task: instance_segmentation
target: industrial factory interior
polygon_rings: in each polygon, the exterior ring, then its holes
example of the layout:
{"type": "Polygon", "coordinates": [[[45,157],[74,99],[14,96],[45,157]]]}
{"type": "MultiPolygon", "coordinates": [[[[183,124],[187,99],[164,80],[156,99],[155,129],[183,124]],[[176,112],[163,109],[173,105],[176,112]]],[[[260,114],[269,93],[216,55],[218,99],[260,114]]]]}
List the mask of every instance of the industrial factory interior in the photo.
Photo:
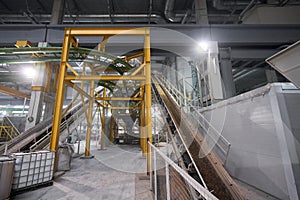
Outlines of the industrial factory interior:
{"type": "Polygon", "coordinates": [[[0,200],[190,200],[300,200],[300,0],[21,0],[0,0],[0,200]]]}

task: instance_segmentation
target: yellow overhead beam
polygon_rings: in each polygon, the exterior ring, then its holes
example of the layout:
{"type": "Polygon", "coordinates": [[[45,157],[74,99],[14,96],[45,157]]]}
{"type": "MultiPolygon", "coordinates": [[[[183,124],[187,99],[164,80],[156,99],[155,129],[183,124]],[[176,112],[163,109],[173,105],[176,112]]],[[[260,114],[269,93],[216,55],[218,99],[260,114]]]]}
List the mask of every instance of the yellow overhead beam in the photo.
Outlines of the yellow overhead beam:
{"type": "Polygon", "coordinates": [[[131,76],[135,76],[136,75],[144,69],[145,69],[146,64],[143,63],[143,64],[134,71],[131,75],[131,76]]]}
{"type": "Polygon", "coordinates": [[[144,56],[144,52],[141,52],[128,56],[125,57],[125,60],[128,61],[134,58],[141,57],[139,56],[144,56]]]}
{"type": "Polygon", "coordinates": [[[31,96],[25,93],[15,89],[5,86],[0,84],[0,93],[1,93],[12,96],[19,98],[23,98],[30,99],[31,96]]]}
{"type": "Polygon", "coordinates": [[[78,47],[78,40],[74,37],[72,37],[74,36],[70,37],[70,41],[71,43],[74,47],[78,47]]]}
{"type": "Polygon", "coordinates": [[[142,100],[142,98],[130,97],[96,97],[95,100],[99,100],[110,101],[128,101],[132,100],[133,101],[137,101],[142,100]]]}
{"type": "Polygon", "coordinates": [[[26,41],[17,41],[15,44],[15,45],[17,48],[26,47],[33,47],[33,45],[30,41],[24,40],[26,41]]]}
{"type": "Polygon", "coordinates": [[[114,107],[108,106],[110,107],[106,107],[113,110],[117,109],[121,109],[119,110],[124,109],[137,109],[139,108],[135,106],[131,107],[125,107],[127,106],[122,107],[114,107]]]}
{"type": "Polygon", "coordinates": [[[75,76],[78,76],[78,74],[74,69],[69,63],[66,63],[67,66],[72,72],[75,76]]]}
{"type": "Polygon", "coordinates": [[[81,94],[88,98],[90,100],[92,100],[92,97],[82,89],[78,86],[70,81],[65,81],[66,84],[71,87],[77,91],[81,94]]]}
{"type": "Polygon", "coordinates": [[[145,80],[146,77],[144,76],[119,76],[97,75],[79,76],[72,76],[68,75],[70,76],[65,76],[65,80],[71,80],[88,81],[103,80],[110,81],[127,80],[145,80]]]}
{"type": "Polygon", "coordinates": [[[110,27],[112,28],[72,28],[66,29],[66,33],[69,29],[69,33],[67,34],[74,36],[99,36],[104,35],[102,36],[109,35],[141,35],[141,36],[145,34],[145,28],[116,28],[110,27]]]}

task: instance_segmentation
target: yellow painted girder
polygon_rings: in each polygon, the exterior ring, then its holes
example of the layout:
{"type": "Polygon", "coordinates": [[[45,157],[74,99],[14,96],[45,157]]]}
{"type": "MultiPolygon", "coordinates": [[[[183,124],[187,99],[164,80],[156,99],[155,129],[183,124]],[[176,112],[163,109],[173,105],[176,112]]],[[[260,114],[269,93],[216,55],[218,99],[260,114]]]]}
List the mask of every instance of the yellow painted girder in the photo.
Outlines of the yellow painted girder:
{"type": "Polygon", "coordinates": [[[109,28],[70,28],[68,29],[67,27],[66,31],[69,35],[74,36],[98,36],[117,35],[144,35],[146,30],[146,28],[115,28],[111,27],[109,28]]]}
{"type": "Polygon", "coordinates": [[[66,63],[67,67],[71,70],[74,75],[77,76],[79,75],[73,67],[68,63],[66,63]]]}
{"type": "Polygon", "coordinates": [[[23,98],[30,99],[31,96],[18,90],[5,86],[1,84],[0,85],[0,93],[1,93],[12,96],[19,98],[23,98]]]}
{"type": "Polygon", "coordinates": [[[125,57],[125,60],[128,61],[134,58],[141,57],[139,56],[144,56],[144,52],[141,52],[128,56],[125,57]]]}
{"type": "Polygon", "coordinates": [[[78,86],[70,81],[65,81],[66,84],[71,87],[77,91],[81,94],[88,98],[90,100],[92,100],[93,97],[91,96],[78,86]]]}
{"type": "Polygon", "coordinates": [[[127,80],[145,80],[146,77],[144,76],[115,76],[101,75],[103,76],[98,75],[94,75],[78,76],[72,76],[68,75],[70,76],[65,76],[65,80],[70,80],[87,81],[103,80],[110,81],[127,80]]]}
{"type": "Polygon", "coordinates": [[[130,101],[130,100],[134,101],[138,101],[142,100],[142,98],[130,97],[96,97],[95,100],[99,100],[110,101],[130,101]]]}

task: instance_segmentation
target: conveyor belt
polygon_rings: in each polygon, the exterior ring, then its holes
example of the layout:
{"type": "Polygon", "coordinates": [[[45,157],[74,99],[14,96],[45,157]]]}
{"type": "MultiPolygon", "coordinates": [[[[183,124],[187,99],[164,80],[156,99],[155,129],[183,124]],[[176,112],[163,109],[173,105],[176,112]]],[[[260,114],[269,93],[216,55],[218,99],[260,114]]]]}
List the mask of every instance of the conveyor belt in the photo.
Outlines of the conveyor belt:
{"type": "MultiPolygon", "coordinates": [[[[168,111],[165,107],[162,100],[157,92],[156,87],[152,84],[152,94],[153,99],[156,103],[161,105],[160,111],[163,116],[163,123],[168,124],[166,133],[168,138],[170,138],[169,142],[172,146],[173,151],[175,158],[174,162],[176,162],[180,167],[186,171],[198,182],[203,186],[207,188],[199,172],[198,168],[191,170],[188,169],[190,164],[195,164],[186,146],[184,146],[182,139],[178,133],[177,133],[175,124],[174,124],[168,111]]],[[[197,194],[193,187],[186,182],[181,176],[181,175],[171,168],[170,171],[172,177],[171,186],[172,190],[171,195],[175,197],[179,200],[192,199],[198,199],[197,194]]],[[[166,196],[164,196],[164,193],[160,193],[157,195],[162,195],[160,199],[166,199],[166,196]]],[[[157,171],[162,171],[163,176],[165,176],[165,169],[157,171]]],[[[164,188],[165,181],[161,181],[163,182],[160,187],[164,188]]]]}
{"type": "Polygon", "coordinates": [[[209,152],[205,158],[199,158],[199,151],[207,152],[207,148],[203,141],[203,134],[198,131],[197,134],[193,133],[192,129],[193,125],[189,122],[180,109],[180,108],[169,94],[168,91],[161,87],[156,80],[157,80],[154,75],[154,84],[153,86],[169,111],[172,119],[174,123],[179,129],[178,131],[187,144],[190,143],[189,150],[198,167],[203,178],[208,188],[214,195],[220,199],[225,200],[229,199],[240,200],[244,199],[238,187],[224,168],[220,159],[216,156],[214,152],[209,152]]]}
{"type": "MultiPolygon", "coordinates": [[[[0,155],[2,155],[5,151],[5,147],[6,149],[6,153],[8,154],[20,151],[25,152],[42,149],[44,147],[50,142],[50,138],[52,129],[52,118],[49,118],[35,126],[22,133],[18,136],[8,142],[7,143],[7,148],[6,145],[4,145],[0,146],[0,155]],[[31,146],[37,142],[37,141],[41,141],[38,144],[33,147],[33,149],[30,149],[31,146]]],[[[62,119],[61,122],[61,133],[65,130],[80,118],[79,117],[84,114],[82,103],[79,103],[70,110],[67,113],[62,119]]]]}

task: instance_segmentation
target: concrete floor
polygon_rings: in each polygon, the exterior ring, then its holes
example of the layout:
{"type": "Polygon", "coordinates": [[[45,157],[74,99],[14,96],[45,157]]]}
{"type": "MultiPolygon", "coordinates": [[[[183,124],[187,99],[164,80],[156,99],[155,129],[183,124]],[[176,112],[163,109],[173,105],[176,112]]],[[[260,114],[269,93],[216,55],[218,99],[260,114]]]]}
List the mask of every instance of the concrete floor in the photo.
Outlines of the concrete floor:
{"type": "MultiPolygon", "coordinates": [[[[64,199],[78,199],[83,200],[87,199],[112,200],[153,200],[153,195],[150,189],[150,183],[149,176],[146,175],[146,158],[141,155],[141,151],[139,146],[125,145],[110,145],[103,150],[99,150],[98,141],[91,141],[91,154],[95,157],[92,159],[80,159],[79,157],[72,160],[71,170],[66,172],[65,174],[55,179],[53,186],[46,187],[32,191],[25,192],[14,197],[11,199],[33,200],[37,199],[41,200],[64,199]]],[[[265,200],[277,200],[277,199],[242,182],[235,179],[246,199],[265,200]]],[[[81,141],[79,153],[83,154],[85,143],[81,141]]],[[[75,145],[75,152],[77,152],[77,146],[75,145]]],[[[166,149],[162,148],[163,152],[166,149]]]]}
{"type": "Polygon", "coordinates": [[[37,199],[43,200],[52,199],[78,199],[82,200],[89,199],[112,200],[148,200],[152,199],[152,193],[150,189],[149,177],[144,173],[146,169],[146,159],[141,156],[141,152],[139,146],[114,145],[107,147],[106,150],[98,150],[92,146],[91,154],[95,156],[93,159],[83,159],[77,158],[72,160],[71,170],[66,172],[65,174],[55,179],[53,186],[46,187],[32,191],[25,192],[14,197],[12,199],[32,200],[37,199]]]}

